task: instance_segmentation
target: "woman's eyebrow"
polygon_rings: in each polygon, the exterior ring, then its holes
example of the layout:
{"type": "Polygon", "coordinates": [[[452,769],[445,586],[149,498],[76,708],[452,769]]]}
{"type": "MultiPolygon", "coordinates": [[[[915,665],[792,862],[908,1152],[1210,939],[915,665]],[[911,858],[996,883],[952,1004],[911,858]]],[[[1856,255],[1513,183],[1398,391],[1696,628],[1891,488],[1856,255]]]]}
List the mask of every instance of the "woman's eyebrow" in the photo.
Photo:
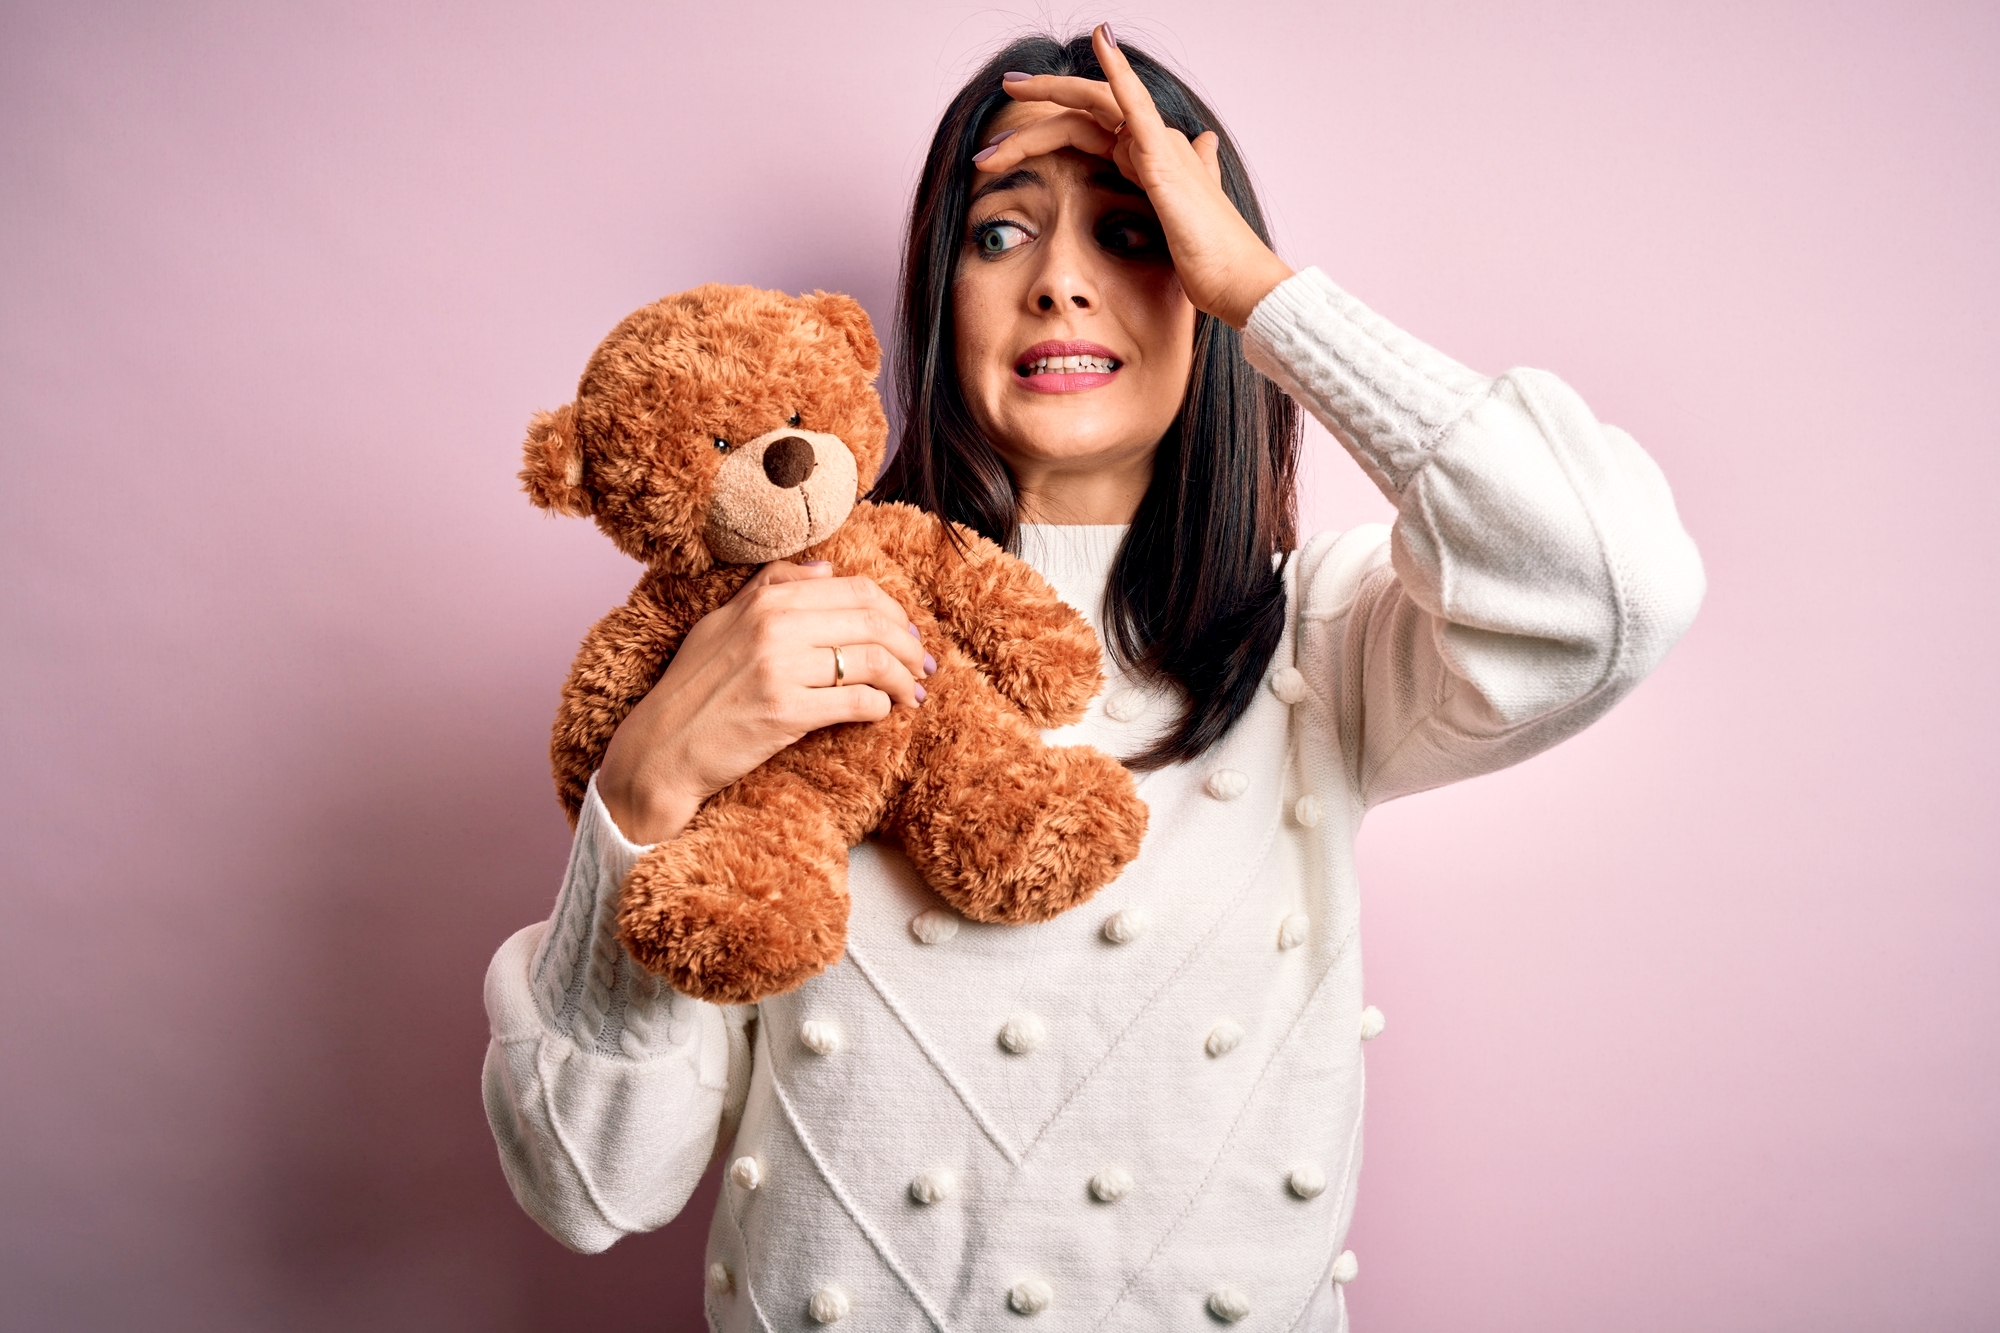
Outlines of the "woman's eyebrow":
{"type": "Polygon", "coordinates": [[[1045,183],[1039,174],[1033,170],[1025,168],[1018,168],[992,180],[974,192],[970,201],[976,201],[989,193],[1032,185],[1039,186],[1045,183]]]}

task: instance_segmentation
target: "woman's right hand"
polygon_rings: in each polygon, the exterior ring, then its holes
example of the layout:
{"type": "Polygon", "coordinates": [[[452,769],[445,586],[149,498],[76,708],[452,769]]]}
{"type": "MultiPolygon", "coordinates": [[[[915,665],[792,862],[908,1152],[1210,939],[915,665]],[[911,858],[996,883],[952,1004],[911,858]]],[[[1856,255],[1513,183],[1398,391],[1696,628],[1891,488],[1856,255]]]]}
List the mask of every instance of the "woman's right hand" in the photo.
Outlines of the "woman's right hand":
{"type": "Polygon", "coordinates": [[[642,845],[672,839],[684,829],[707,798],[813,730],[840,723],[881,720],[895,706],[920,706],[926,694],[920,680],[936,669],[903,608],[866,577],[835,577],[831,565],[775,562],[761,568],[730,602],[696,623],[657,684],[621,723],[606,749],[597,777],[599,796],[626,839],[642,845]],[[834,647],[840,648],[845,683],[836,685],[834,647]]]}

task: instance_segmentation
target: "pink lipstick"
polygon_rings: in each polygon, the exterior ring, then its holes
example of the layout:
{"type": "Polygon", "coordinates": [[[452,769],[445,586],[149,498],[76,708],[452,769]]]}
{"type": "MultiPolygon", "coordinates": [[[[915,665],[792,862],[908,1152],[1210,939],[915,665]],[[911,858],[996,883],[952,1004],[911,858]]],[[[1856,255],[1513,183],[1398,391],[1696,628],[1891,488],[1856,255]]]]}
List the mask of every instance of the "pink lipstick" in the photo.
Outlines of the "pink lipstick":
{"type": "Polygon", "coordinates": [[[1016,383],[1032,391],[1046,393],[1074,392],[1097,388],[1109,383],[1123,363],[1108,349],[1097,343],[1073,341],[1044,341],[1029,348],[1017,357],[1015,364],[1016,383]]]}

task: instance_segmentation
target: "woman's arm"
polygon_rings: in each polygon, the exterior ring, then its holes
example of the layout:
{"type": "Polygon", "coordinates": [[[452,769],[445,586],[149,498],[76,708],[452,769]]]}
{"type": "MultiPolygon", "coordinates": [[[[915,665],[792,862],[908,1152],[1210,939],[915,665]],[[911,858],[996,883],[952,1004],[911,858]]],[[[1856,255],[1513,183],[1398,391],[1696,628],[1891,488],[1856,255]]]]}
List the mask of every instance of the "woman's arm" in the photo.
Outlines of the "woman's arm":
{"type": "Polygon", "coordinates": [[[1393,328],[1313,270],[1294,275],[1242,219],[1222,189],[1214,133],[1188,138],[1166,125],[1102,25],[1092,42],[1108,81],[1052,77],[1007,79],[1012,98],[1065,108],[994,142],[973,158],[981,172],[1005,172],[1029,156],[1068,147],[1110,158],[1153,202],[1184,290],[1194,306],[1243,330],[1248,357],[1335,433],[1399,508],[1393,535],[1366,529],[1301,552],[1300,580],[1306,607],[1300,666],[1334,704],[1356,787],[1372,802],[1509,764],[1570,734],[1604,712],[1658,661],[1689,624],[1705,590],[1701,566],[1658,469],[1625,433],[1599,423],[1569,388],[1545,372],[1517,371],[1489,381],[1393,328]]]}
{"type": "Polygon", "coordinates": [[[617,888],[642,849],[624,840],[608,816],[592,782],[585,798],[561,895],[551,920],[522,930],[503,944],[489,967],[484,995],[492,1032],[483,1073],[485,1106],[507,1180],[521,1206],[564,1245],[582,1252],[600,1252],[624,1235],[654,1229],[674,1219],[693,1191],[747,1091],[750,1057],[742,1026],[749,1010],[725,1010],[677,994],[634,965],[618,941],[615,924],[617,888]]]}
{"type": "MultiPolygon", "coordinates": [[[[835,578],[828,567],[773,562],[754,575],[730,602],[702,618],[680,643],[664,674],[619,724],[583,794],[566,878],[551,921],[520,931],[502,946],[488,969],[485,998],[492,1032],[483,1075],[486,1108],[507,1179],[522,1207],[564,1244],[590,1253],[671,1220],[687,1201],[749,1084],[744,1008],[724,1010],[677,994],[634,964],[617,937],[619,889],[642,851],[630,838],[653,842],[677,836],[704,800],[814,728],[881,718],[895,705],[918,706],[927,657],[902,609],[869,579],[835,578]],[[831,646],[842,646],[848,684],[834,682],[831,646]]],[[[631,651],[632,644],[613,641],[606,651],[631,651]]]]}
{"type": "Polygon", "coordinates": [[[1248,357],[1333,432],[1399,509],[1391,535],[1370,529],[1311,544],[1300,556],[1301,669],[1335,709],[1350,775],[1369,804],[1511,764],[1570,735],[1601,715],[1656,665],[1691,622],[1705,590],[1702,566],[1658,468],[1625,432],[1599,423],[1575,393],[1547,372],[1520,369],[1489,381],[1396,329],[1313,269],[1281,283],[1254,309],[1244,333],[1248,357]]]}

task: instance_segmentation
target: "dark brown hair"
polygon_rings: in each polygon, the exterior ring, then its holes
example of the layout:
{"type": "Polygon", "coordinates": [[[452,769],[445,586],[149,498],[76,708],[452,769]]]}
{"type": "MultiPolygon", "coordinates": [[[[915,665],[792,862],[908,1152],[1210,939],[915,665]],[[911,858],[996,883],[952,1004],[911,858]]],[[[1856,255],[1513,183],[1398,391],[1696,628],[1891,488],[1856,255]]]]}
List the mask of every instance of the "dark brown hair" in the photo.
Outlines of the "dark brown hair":
{"type": "MultiPolygon", "coordinates": [[[[1220,740],[1250,704],[1282,634],[1287,609],[1277,561],[1296,545],[1295,485],[1301,421],[1295,403],[1246,363],[1238,331],[1201,313],[1195,322],[1193,367],[1179,415],[1159,445],[1152,480],[1114,564],[1105,607],[1110,650],[1139,675],[1177,685],[1185,704],[1176,727],[1130,763],[1152,769],[1196,757],[1220,740]]],[[[1017,496],[1006,464],[971,419],[956,374],[951,294],[957,263],[965,245],[974,154],[992,117],[1011,101],[1000,88],[1003,71],[1104,78],[1087,34],[1065,42],[1039,34],[1017,40],[996,54],[953,98],[933,138],[913,202],[902,269],[894,364],[901,427],[899,447],[872,494],[876,499],[908,502],[962,524],[1012,549],[1019,527],[1017,496]]],[[[1214,114],[1175,74],[1131,45],[1122,50],[1167,123],[1192,138],[1209,129],[1218,133],[1223,190],[1267,245],[1268,231],[1241,158],[1214,114]]]]}

